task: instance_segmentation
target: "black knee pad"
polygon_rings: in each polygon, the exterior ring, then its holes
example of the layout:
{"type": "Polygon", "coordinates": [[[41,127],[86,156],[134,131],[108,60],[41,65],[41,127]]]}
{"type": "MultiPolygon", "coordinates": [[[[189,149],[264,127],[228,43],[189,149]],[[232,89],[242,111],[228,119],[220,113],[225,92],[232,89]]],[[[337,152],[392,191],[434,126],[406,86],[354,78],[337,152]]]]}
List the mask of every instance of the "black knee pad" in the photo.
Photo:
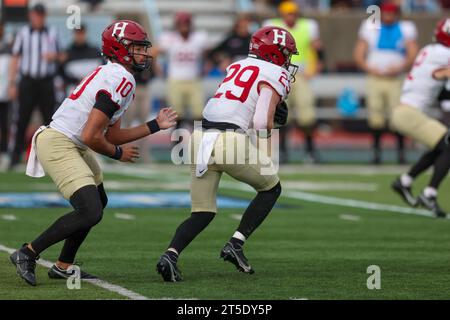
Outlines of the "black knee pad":
{"type": "Polygon", "coordinates": [[[274,187],[269,190],[260,192],[258,192],[258,194],[265,195],[265,197],[270,197],[274,199],[275,200],[277,200],[280,195],[282,190],[281,184],[279,181],[274,187]]]}
{"type": "Polygon", "coordinates": [[[107,194],[106,194],[103,183],[101,183],[101,184],[97,186],[98,191],[102,205],[103,209],[107,206],[108,200],[107,194]]]}
{"type": "Polygon", "coordinates": [[[97,224],[101,221],[103,214],[103,205],[98,191],[96,185],[89,185],[83,187],[79,189],[74,193],[70,199],[70,203],[71,203],[75,210],[82,220],[81,225],[82,228],[90,228],[97,224]]]}
{"type": "Polygon", "coordinates": [[[215,213],[213,212],[192,212],[191,214],[191,218],[194,219],[200,223],[198,224],[208,224],[212,221],[215,216],[215,213]]]}

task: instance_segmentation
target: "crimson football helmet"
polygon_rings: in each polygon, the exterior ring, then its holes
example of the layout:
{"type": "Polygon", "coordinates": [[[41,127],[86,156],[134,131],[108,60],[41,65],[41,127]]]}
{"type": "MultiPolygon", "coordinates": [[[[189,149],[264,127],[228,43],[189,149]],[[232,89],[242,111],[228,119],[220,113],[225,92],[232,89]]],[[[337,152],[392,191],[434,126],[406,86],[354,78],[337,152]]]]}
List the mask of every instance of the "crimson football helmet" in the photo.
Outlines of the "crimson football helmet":
{"type": "Polygon", "coordinates": [[[439,21],[436,26],[434,33],[435,40],[443,45],[447,47],[450,47],[450,18],[444,18],[439,21]]]}
{"type": "Polygon", "coordinates": [[[297,55],[298,51],[296,45],[295,40],[288,30],[280,27],[270,26],[266,26],[256,31],[252,36],[250,41],[249,56],[257,58],[274,64],[282,67],[289,71],[293,78],[298,69],[298,66],[291,64],[291,59],[292,55],[297,55]]]}
{"type": "Polygon", "coordinates": [[[175,25],[184,24],[191,24],[192,22],[192,14],[186,11],[177,11],[174,18],[175,24],[175,25]]]}
{"type": "Polygon", "coordinates": [[[102,54],[111,59],[117,60],[121,64],[130,66],[135,71],[139,72],[149,68],[150,66],[152,57],[148,54],[134,51],[137,46],[144,46],[146,53],[151,46],[151,43],[148,39],[147,34],[141,25],[131,20],[119,20],[106,27],[102,34],[102,54]],[[144,56],[144,60],[138,64],[134,57],[138,55],[144,56]]]}

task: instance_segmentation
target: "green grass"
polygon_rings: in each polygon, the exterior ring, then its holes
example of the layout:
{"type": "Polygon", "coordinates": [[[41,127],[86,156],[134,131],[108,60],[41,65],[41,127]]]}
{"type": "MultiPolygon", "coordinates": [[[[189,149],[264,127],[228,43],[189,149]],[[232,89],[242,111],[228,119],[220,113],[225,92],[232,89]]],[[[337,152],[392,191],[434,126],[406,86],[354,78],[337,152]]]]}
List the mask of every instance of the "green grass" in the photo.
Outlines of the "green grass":
{"type": "MultiPolygon", "coordinates": [[[[251,276],[237,272],[234,267],[218,258],[220,250],[238,225],[232,214],[242,214],[242,209],[223,209],[204,232],[184,251],[179,264],[186,280],[181,283],[164,283],[155,271],[155,263],[168,244],[178,224],[189,215],[189,209],[106,209],[103,221],[93,229],[77,256],[77,260],[84,262],[83,268],[109,282],[119,285],[150,298],[249,299],[282,299],[297,298],[320,299],[448,299],[450,295],[450,221],[424,217],[315,203],[281,197],[280,203],[245,246],[247,256],[257,272],[251,276]],[[381,290],[368,290],[366,285],[368,265],[378,265],[381,269],[381,290]],[[119,220],[114,217],[115,211],[135,215],[136,220],[119,220]],[[338,218],[343,214],[358,216],[360,221],[349,221],[338,218]]],[[[38,266],[38,286],[33,289],[18,279],[6,253],[0,253],[0,299],[118,299],[125,298],[84,282],[81,290],[68,290],[64,281],[48,280],[45,267],[38,266]]],[[[371,175],[308,173],[304,167],[298,167],[298,173],[281,175],[283,182],[293,181],[321,183],[334,182],[370,183],[376,186],[376,191],[306,191],[325,195],[399,205],[404,205],[388,188],[395,175],[378,173],[371,175]]],[[[0,214],[15,214],[17,221],[0,220],[0,244],[14,248],[34,238],[67,209],[60,208],[38,209],[14,209],[2,208],[0,214]]],[[[187,172],[152,171],[150,175],[137,175],[105,174],[105,181],[123,182],[127,187],[120,191],[161,190],[162,175],[169,181],[188,182],[187,172]],[[129,187],[134,182],[137,188],[129,187]]],[[[30,179],[19,173],[0,174],[0,192],[12,191],[55,190],[49,179],[30,179]]],[[[251,199],[252,193],[223,188],[220,194],[251,199]]],[[[57,258],[61,245],[55,245],[42,254],[41,258],[52,261],[57,258]]],[[[450,199],[444,196],[450,192],[450,184],[446,181],[442,188],[442,205],[450,210],[450,199]]],[[[418,181],[417,193],[426,182],[425,177],[418,181]]]]}

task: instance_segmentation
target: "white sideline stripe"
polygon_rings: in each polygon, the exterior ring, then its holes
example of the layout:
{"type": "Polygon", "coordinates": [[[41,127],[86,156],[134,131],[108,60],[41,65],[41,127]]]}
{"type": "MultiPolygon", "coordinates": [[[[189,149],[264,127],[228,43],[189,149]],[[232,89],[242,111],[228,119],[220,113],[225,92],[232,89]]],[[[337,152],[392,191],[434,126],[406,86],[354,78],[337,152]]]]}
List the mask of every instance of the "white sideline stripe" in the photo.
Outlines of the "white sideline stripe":
{"type": "MultiPolygon", "coordinates": [[[[123,296],[133,300],[149,300],[149,298],[136,293],[132,291],[117,285],[112,284],[106,281],[99,279],[82,279],[82,281],[88,282],[94,285],[123,296]]],[[[50,268],[52,267],[53,263],[44,259],[40,259],[35,262],[38,264],[45,267],[50,268]]],[[[10,254],[14,252],[16,249],[9,248],[4,246],[0,244],[0,251],[6,252],[10,254]]]]}
{"type": "Polygon", "coordinates": [[[242,215],[240,214],[232,214],[229,216],[233,219],[240,221],[242,217],[242,215]]]}
{"type": "Polygon", "coordinates": [[[12,214],[8,214],[6,215],[2,215],[2,219],[4,220],[11,221],[16,221],[17,219],[18,218],[14,215],[12,214]]]}
{"type": "Polygon", "coordinates": [[[341,214],[340,216],[339,214],[339,219],[351,221],[360,221],[361,219],[361,217],[359,216],[348,214],[341,214]]]}
{"type": "Polygon", "coordinates": [[[135,220],[135,216],[130,214],[122,213],[116,213],[114,214],[115,218],[119,219],[128,220],[135,220]]]}
{"type": "Polygon", "coordinates": [[[343,206],[373,210],[382,211],[386,211],[407,214],[421,215],[422,216],[433,217],[432,213],[426,210],[420,209],[410,208],[393,205],[382,204],[358,200],[344,198],[340,198],[320,195],[302,192],[286,191],[288,192],[283,193],[284,196],[296,199],[319,203],[343,206]]]}
{"type": "Polygon", "coordinates": [[[306,180],[298,181],[287,180],[282,182],[283,188],[292,190],[307,191],[363,191],[372,192],[378,190],[378,184],[374,183],[348,182],[342,181],[324,181],[320,182],[312,181],[304,181],[306,180]]]}
{"type": "MultiPolygon", "coordinates": [[[[326,196],[310,193],[299,191],[283,191],[282,196],[290,198],[318,203],[334,205],[379,211],[386,211],[405,214],[410,214],[431,217],[435,217],[432,213],[426,210],[405,207],[394,205],[390,205],[370,202],[366,201],[326,196]]],[[[228,189],[238,189],[242,191],[255,192],[251,187],[243,184],[232,183],[225,181],[221,186],[228,189]]]]}

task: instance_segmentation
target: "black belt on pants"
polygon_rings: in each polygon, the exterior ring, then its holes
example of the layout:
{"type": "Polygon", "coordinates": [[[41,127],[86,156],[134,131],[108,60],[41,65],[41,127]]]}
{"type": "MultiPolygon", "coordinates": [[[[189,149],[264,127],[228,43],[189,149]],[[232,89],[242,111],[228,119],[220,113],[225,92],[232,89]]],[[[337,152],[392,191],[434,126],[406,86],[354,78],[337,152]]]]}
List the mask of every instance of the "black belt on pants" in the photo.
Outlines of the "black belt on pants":
{"type": "Polygon", "coordinates": [[[206,130],[211,129],[216,129],[221,131],[232,130],[243,130],[237,125],[232,123],[222,122],[216,122],[210,121],[206,119],[202,119],[202,129],[206,130]]]}

